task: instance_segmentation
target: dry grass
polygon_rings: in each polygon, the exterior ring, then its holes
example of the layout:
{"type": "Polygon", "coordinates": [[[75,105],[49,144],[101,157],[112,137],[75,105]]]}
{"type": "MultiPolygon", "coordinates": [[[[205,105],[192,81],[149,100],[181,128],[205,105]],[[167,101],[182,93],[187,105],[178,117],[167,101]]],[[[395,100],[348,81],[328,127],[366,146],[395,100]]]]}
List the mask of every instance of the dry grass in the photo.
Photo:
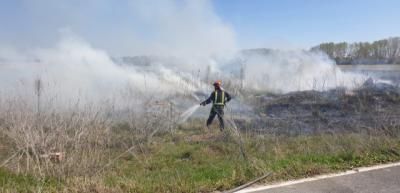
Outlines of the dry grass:
{"type": "Polygon", "coordinates": [[[320,132],[320,133],[288,135],[281,132],[260,132],[242,129],[243,133],[239,132],[234,123],[230,123],[230,128],[224,133],[220,133],[217,128],[204,130],[203,120],[193,119],[182,125],[176,125],[178,112],[172,108],[169,102],[160,103],[150,98],[139,105],[129,106],[123,112],[113,108],[113,104],[107,103],[100,105],[77,105],[62,109],[52,108],[49,101],[39,100],[41,105],[48,105],[45,109],[36,103],[31,103],[20,98],[0,100],[0,155],[2,167],[0,169],[0,192],[118,192],[208,192],[228,189],[242,184],[269,171],[274,172],[266,181],[285,180],[348,169],[356,167],[400,160],[400,128],[397,122],[383,126],[368,127],[344,133],[320,132]],[[62,160],[46,159],[43,155],[61,151],[66,157],[62,160]]]}
{"type": "MultiPolygon", "coordinates": [[[[157,135],[152,143],[138,143],[136,147],[119,159],[105,171],[94,176],[70,176],[62,180],[52,177],[36,177],[22,173],[15,174],[9,170],[0,171],[0,179],[4,190],[18,192],[30,191],[37,192],[40,187],[43,192],[209,192],[219,190],[226,190],[244,183],[269,171],[273,171],[273,175],[267,178],[266,182],[292,179],[349,169],[356,167],[396,161],[400,160],[400,142],[398,137],[394,137],[390,134],[377,136],[365,134],[352,134],[334,135],[328,134],[318,135],[288,136],[249,135],[243,140],[249,160],[242,159],[236,143],[232,138],[222,142],[222,134],[216,130],[209,133],[203,133],[207,136],[201,140],[189,136],[199,135],[199,126],[193,125],[193,129],[188,128],[178,129],[173,135],[169,134],[157,135]]],[[[120,155],[123,149],[117,150],[114,155],[120,155]]]]}

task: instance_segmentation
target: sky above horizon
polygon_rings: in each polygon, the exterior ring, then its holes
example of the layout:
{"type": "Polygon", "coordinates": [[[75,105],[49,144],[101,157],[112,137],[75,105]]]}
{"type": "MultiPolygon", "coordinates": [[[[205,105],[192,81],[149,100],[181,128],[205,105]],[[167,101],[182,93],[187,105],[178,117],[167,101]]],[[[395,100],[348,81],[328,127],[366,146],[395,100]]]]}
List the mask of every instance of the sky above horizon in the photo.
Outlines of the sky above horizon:
{"type": "Polygon", "coordinates": [[[372,41],[395,36],[400,36],[400,1],[396,0],[267,0],[253,0],[249,1],[237,0],[218,0],[214,1],[216,10],[220,17],[232,25],[237,34],[241,47],[268,47],[269,44],[279,48],[279,43],[288,44],[283,46],[308,48],[323,42],[340,42],[345,41],[349,42],[368,41],[372,41]]]}
{"type": "MultiPolygon", "coordinates": [[[[119,1],[103,0],[68,0],[53,1],[49,0],[0,0],[0,7],[0,44],[23,47],[35,45],[44,46],[56,40],[61,32],[70,31],[99,47],[112,50],[127,42],[134,44],[141,40],[142,44],[151,44],[142,40],[154,38],[153,45],[159,41],[169,45],[173,44],[181,36],[185,36],[181,44],[205,33],[210,33],[199,39],[206,41],[215,41],[222,38],[227,34],[227,39],[221,42],[231,44],[229,38],[233,39],[239,49],[261,47],[287,49],[307,49],[323,42],[346,42],[372,41],[395,36],[400,36],[400,10],[400,0],[336,0],[332,1],[312,0],[219,0],[205,1],[161,0],[149,5],[149,1],[137,0],[123,0],[119,1]],[[171,22],[175,28],[169,29],[168,33],[160,32],[169,27],[171,22]],[[191,36],[177,31],[184,31],[195,35],[191,36]],[[177,37],[167,39],[175,33],[177,37]],[[212,37],[215,32],[218,36],[212,37]]],[[[125,50],[131,47],[125,46],[125,50]]]]}

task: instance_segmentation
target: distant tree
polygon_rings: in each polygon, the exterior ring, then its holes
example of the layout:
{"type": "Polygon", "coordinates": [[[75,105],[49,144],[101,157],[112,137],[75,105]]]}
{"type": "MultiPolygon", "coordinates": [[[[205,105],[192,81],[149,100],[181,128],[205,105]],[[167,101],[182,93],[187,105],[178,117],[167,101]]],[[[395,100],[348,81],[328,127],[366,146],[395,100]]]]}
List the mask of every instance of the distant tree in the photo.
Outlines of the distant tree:
{"type": "Polygon", "coordinates": [[[337,64],[391,64],[400,63],[400,37],[391,38],[375,41],[371,43],[369,42],[358,42],[350,44],[346,42],[335,43],[331,42],[327,43],[322,43],[319,45],[312,48],[311,47],[311,51],[321,51],[327,54],[331,58],[336,61],[337,64]]]}

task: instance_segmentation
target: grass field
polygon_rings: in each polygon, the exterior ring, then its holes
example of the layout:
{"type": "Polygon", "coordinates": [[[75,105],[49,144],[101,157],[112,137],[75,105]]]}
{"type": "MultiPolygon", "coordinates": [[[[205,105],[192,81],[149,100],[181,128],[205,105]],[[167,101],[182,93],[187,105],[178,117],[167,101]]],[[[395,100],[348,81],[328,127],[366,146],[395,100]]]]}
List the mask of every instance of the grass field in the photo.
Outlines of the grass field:
{"type": "Polygon", "coordinates": [[[373,78],[382,80],[389,81],[397,85],[400,84],[400,65],[392,64],[394,65],[386,65],[380,64],[382,65],[338,65],[340,69],[344,71],[345,72],[349,72],[360,73],[369,77],[373,77],[373,78]]]}
{"type": "Polygon", "coordinates": [[[369,70],[373,71],[375,70],[390,71],[394,70],[395,71],[400,71],[400,65],[393,64],[391,65],[386,64],[372,65],[364,65],[360,64],[362,65],[338,65],[339,67],[340,68],[344,70],[369,70]]]}
{"type": "MultiPolygon", "coordinates": [[[[149,109],[148,104],[153,104],[152,98],[141,106],[134,105],[121,113],[106,105],[76,107],[63,111],[55,108],[39,111],[36,105],[30,106],[16,98],[0,101],[0,186],[0,192],[57,192],[74,193],[89,192],[98,193],[149,192],[169,192],[186,193],[224,191],[241,185],[267,173],[271,172],[270,176],[260,183],[268,183],[341,171],[363,166],[400,161],[400,125],[397,120],[399,99],[398,87],[390,86],[384,92],[369,88],[351,93],[342,92],[327,99],[321,93],[313,91],[293,93],[272,98],[248,97],[244,101],[253,100],[252,106],[255,118],[247,120],[235,119],[241,131],[233,130],[236,124],[230,124],[229,129],[221,133],[217,127],[217,122],[211,130],[204,129],[204,118],[194,117],[179,125],[180,111],[174,112],[169,105],[167,108],[156,106],[149,109]],[[65,158],[59,162],[42,156],[54,152],[65,152],[65,158]],[[275,110],[272,115],[267,115],[267,110],[275,110]],[[144,108],[138,113],[132,109],[144,108]],[[301,132],[294,132],[298,128],[301,132]],[[124,118],[118,116],[123,114],[124,118]]],[[[227,113],[227,119],[234,119],[231,113],[227,113]]]]}
{"type": "MultiPolygon", "coordinates": [[[[400,160],[400,132],[399,128],[381,131],[379,135],[364,133],[357,133],[342,135],[324,134],[289,136],[273,136],[248,134],[243,136],[244,143],[247,160],[242,157],[238,147],[237,138],[233,135],[224,136],[216,130],[204,131],[200,125],[195,124],[190,127],[182,127],[172,134],[166,133],[155,136],[151,143],[138,143],[132,150],[110,164],[107,169],[93,176],[75,176],[59,179],[55,177],[40,177],[27,174],[19,174],[4,168],[0,168],[0,192],[7,192],[209,192],[226,190],[242,184],[268,172],[274,172],[263,183],[292,179],[345,170],[356,167],[391,162],[400,160]]],[[[120,155],[124,149],[115,149],[115,156],[120,155]]]]}

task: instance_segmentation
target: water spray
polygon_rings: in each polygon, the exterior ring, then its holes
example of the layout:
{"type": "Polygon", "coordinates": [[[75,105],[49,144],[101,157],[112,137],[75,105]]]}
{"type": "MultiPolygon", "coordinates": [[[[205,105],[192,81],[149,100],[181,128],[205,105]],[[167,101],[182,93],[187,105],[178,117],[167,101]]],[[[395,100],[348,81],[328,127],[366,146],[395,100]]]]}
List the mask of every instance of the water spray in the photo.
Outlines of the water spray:
{"type": "Polygon", "coordinates": [[[197,104],[189,108],[180,115],[178,123],[180,124],[185,122],[189,117],[197,111],[200,106],[201,105],[197,104]]]}

